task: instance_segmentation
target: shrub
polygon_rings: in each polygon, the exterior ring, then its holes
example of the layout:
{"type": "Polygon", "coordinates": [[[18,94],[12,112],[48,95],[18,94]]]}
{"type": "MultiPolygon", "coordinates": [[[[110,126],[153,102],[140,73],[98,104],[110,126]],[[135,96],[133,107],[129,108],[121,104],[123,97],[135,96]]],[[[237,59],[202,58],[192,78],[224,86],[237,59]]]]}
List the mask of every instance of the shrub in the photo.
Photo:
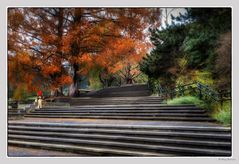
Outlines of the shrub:
{"type": "Polygon", "coordinates": [[[181,97],[175,98],[166,102],[168,103],[166,104],[175,104],[173,105],[180,104],[193,104],[200,107],[205,108],[207,108],[207,106],[203,101],[196,97],[190,96],[185,96],[181,97]]]}
{"type": "Polygon", "coordinates": [[[214,120],[215,119],[224,125],[227,126],[231,125],[231,103],[229,102],[225,103],[224,103],[221,109],[217,110],[213,115],[214,120]]]}
{"type": "Polygon", "coordinates": [[[196,97],[190,96],[183,96],[185,97],[181,97],[175,98],[171,100],[167,101],[167,104],[175,104],[173,105],[180,104],[193,104],[199,107],[206,109],[211,113],[210,115],[219,122],[226,126],[230,126],[231,124],[231,104],[230,102],[224,103],[222,107],[221,106],[218,102],[207,102],[207,103],[203,101],[196,97]]]}

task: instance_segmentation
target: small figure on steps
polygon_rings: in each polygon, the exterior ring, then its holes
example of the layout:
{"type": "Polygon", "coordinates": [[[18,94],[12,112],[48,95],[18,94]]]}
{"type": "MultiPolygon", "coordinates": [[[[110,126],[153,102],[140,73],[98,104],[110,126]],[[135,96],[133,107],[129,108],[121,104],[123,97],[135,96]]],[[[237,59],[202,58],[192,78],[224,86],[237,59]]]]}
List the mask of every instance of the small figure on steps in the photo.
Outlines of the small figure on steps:
{"type": "Polygon", "coordinates": [[[41,98],[43,98],[43,94],[41,90],[40,89],[37,93],[37,108],[40,109],[42,108],[42,103],[43,99],[41,98]]]}
{"type": "Polygon", "coordinates": [[[40,109],[42,108],[42,101],[43,101],[41,96],[39,96],[38,99],[37,108],[40,109]]]}
{"type": "Polygon", "coordinates": [[[43,95],[43,93],[40,89],[37,93],[37,97],[40,97],[38,96],[42,97],[43,95]]]}

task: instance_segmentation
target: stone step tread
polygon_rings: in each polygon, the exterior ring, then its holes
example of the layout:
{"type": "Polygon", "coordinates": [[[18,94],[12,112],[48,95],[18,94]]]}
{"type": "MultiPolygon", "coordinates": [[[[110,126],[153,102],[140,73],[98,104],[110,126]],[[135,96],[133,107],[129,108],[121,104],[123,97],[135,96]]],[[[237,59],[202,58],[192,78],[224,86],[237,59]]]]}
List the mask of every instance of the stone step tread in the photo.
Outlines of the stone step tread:
{"type": "Polygon", "coordinates": [[[103,96],[101,97],[106,96],[104,97],[110,96],[125,97],[135,97],[150,96],[151,94],[151,92],[149,91],[111,91],[109,92],[99,92],[92,95],[93,96],[103,96]]]}
{"type": "Polygon", "coordinates": [[[125,142],[146,142],[158,144],[177,144],[174,146],[180,145],[195,146],[207,146],[214,147],[212,146],[221,147],[226,147],[230,148],[231,146],[231,142],[227,141],[209,141],[205,140],[201,141],[202,140],[188,139],[175,139],[160,137],[161,138],[155,137],[149,137],[129,136],[116,135],[102,134],[84,134],[64,133],[56,132],[52,132],[24,131],[20,131],[8,130],[8,134],[13,135],[21,135],[40,136],[47,136],[52,137],[50,136],[56,137],[63,138],[61,137],[71,138],[75,138],[79,139],[81,138],[102,140],[104,141],[109,140],[113,140],[125,142]]]}
{"type": "Polygon", "coordinates": [[[114,141],[100,141],[84,139],[78,140],[80,139],[74,139],[64,138],[64,139],[53,137],[38,137],[22,135],[8,135],[9,139],[13,139],[28,140],[35,140],[43,142],[59,142],[60,144],[65,143],[70,143],[75,145],[78,144],[86,144],[110,147],[115,147],[115,148],[119,147],[127,149],[130,148],[152,151],[166,151],[180,153],[190,153],[197,154],[216,155],[231,155],[231,151],[225,150],[216,149],[212,149],[206,148],[207,149],[199,148],[177,147],[175,146],[166,146],[151,144],[143,144],[129,143],[125,143],[114,141]]]}
{"type": "Polygon", "coordinates": [[[33,127],[19,126],[9,125],[8,128],[8,130],[19,130],[38,131],[48,131],[74,133],[95,133],[120,134],[135,135],[154,136],[168,136],[187,137],[191,138],[189,137],[196,138],[194,137],[200,138],[200,137],[204,138],[215,139],[226,139],[230,140],[231,139],[231,135],[230,133],[217,135],[219,134],[218,133],[205,131],[206,132],[199,132],[201,133],[195,132],[186,132],[182,130],[183,131],[162,131],[144,130],[146,129],[140,130],[120,129],[108,129],[88,128],[80,128],[82,127],[76,128],[56,127],[43,127],[45,128],[37,127],[33,127]]]}
{"type": "Polygon", "coordinates": [[[187,108],[189,107],[181,108],[169,108],[153,107],[121,107],[117,108],[107,107],[85,107],[81,106],[83,107],[70,107],[66,108],[50,107],[46,108],[44,107],[41,109],[36,109],[36,111],[39,110],[39,111],[54,110],[68,110],[66,111],[73,110],[104,110],[129,110],[146,111],[171,111],[169,110],[176,111],[189,110],[193,111],[197,111],[202,110],[200,111],[204,111],[206,110],[199,108],[195,107],[187,108]]]}
{"type": "Polygon", "coordinates": [[[32,142],[28,141],[10,140],[8,140],[8,144],[13,145],[23,146],[30,147],[37,147],[42,149],[43,148],[59,149],[63,151],[67,150],[69,151],[80,152],[78,153],[86,152],[97,155],[97,156],[102,155],[106,155],[106,154],[110,155],[127,156],[159,156],[157,157],[164,156],[173,156],[169,154],[155,153],[149,152],[132,151],[126,150],[122,150],[110,148],[103,148],[92,146],[80,146],[61,144],[45,143],[33,141],[32,142]]]}
{"type": "Polygon", "coordinates": [[[15,114],[25,114],[27,112],[7,112],[8,115],[15,114]]]}
{"type": "Polygon", "coordinates": [[[116,88],[120,88],[133,87],[148,87],[148,84],[146,83],[137,83],[133,84],[127,84],[119,86],[113,86],[105,88],[106,89],[116,88]]]}
{"type": "MultiPolygon", "coordinates": [[[[93,99],[117,99],[115,98],[111,98],[109,97],[105,98],[103,97],[99,98],[85,97],[70,97],[72,98],[67,97],[59,98],[57,97],[52,99],[58,99],[73,100],[78,100],[93,99]]],[[[163,99],[162,97],[158,96],[144,96],[136,98],[137,97],[130,97],[130,95],[127,99],[163,99]]],[[[126,99],[125,97],[119,97],[119,99],[126,99]]]]}
{"type": "Polygon", "coordinates": [[[93,94],[106,94],[119,93],[132,94],[147,93],[151,93],[151,91],[147,89],[130,89],[130,90],[126,88],[122,89],[116,89],[102,90],[96,92],[93,94]]]}
{"type": "Polygon", "coordinates": [[[107,116],[130,116],[135,117],[133,116],[152,117],[171,117],[184,117],[201,118],[208,118],[208,115],[206,114],[200,114],[182,113],[168,113],[164,114],[156,113],[118,113],[98,113],[89,112],[81,113],[61,113],[63,112],[55,113],[47,112],[49,113],[36,112],[32,112],[34,113],[27,114],[26,116],[38,115],[42,115],[49,116],[56,115],[73,116],[107,116]]]}
{"type": "Polygon", "coordinates": [[[11,112],[19,112],[20,110],[20,112],[24,110],[18,109],[9,109],[6,111],[11,112]]]}
{"type": "Polygon", "coordinates": [[[201,126],[197,126],[179,125],[181,126],[175,125],[131,125],[103,124],[78,124],[64,123],[60,123],[40,122],[34,122],[14,121],[8,121],[8,125],[23,126],[28,126],[33,127],[31,126],[44,127],[55,127],[82,128],[101,128],[120,129],[129,129],[134,130],[132,129],[147,130],[160,130],[164,129],[169,130],[179,130],[181,129],[186,130],[205,131],[220,131],[231,132],[231,128],[230,127],[214,126],[207,126],[205,125],[201,126]]]}
{"type": "Polygon", "coordinates": [[[163,102],[162,100],[83,100],[85,101],[81,100],[76,100],[74,101],[69,102],[70,104],[75,103],[91,103],[89,104],[94,103],[117,103],[115,104],[120,103],[137,103],[141,104],[139,103],[145,103],[143,104],[147,103],[151,104],[149,103],[159,103],[159,104],[163,102]]]}
{"type": "MultiPolygon", "coordinates": [[[[115,105],[119,104],[117,105],[126,104],[130,105],[139,104],[166,104],[163,102],[158,102],[160,101],[154,102],[118,102],[120,101],[114,102],[105,102],[107,101],[103,102],[104,101],[99,102],[95,102],[91,101],[93,102],[87,101],[88,102],[84,101],[86,102],[70,102],[70,105],[67,106],[80,105],[115,105]]],[[[54,105],[43,104],[46,106],[63,106],[59,104],[57,105],[52,104],[54,105]]]]}
{"type": "Polygon", "coordinates": [[[15,115],[25,115],[27,113],[8,113],[8,116],[15,115]]]}
{"type": "Polygon", "coordinates": [[[100,95],[95,95],[91,97],[97,97],[95,98],[102,97],[121,97],[125,96],[124,97],[132,96],[139,97],[144,96],[148,96],[151,94],[139,94],[135,95],[131,94],[132,95],[127,94],[123,95],[125,94],[114,94],[108,95],[98,94],[100,95]]]}
{"type": "Polygon", "coordinates": [[[93,112],[98,113],[107,112],[111,112],[130,113],[204,113],[208,111],[201,109],[183,109],[177,110],[171,109],[167,110],[169,109],[106,109],[108,108],[97,109],[91,108],[93,109],[89,109],[81,108],[83,109],[77,108],[60,109],[56,108],[43,108],[41,109],[36,109],[33,111],[31,112],[56,112],[54,113],[63,112],[77,112],[93,112]]]}
{"type": "Polygon", "coordinates": [[[80,111],[77,110],[73,111],[33,111],[30,113],[29,114],[65,114],[67,115],[72,114],[100,114],[98,115],[107,114],[112,114],[114,115],[118,114],[127,115],[132,115],[132,114],[136,116],[139,115],[162,115],[166,116],[179,115],[177,116],[190,115],[194,116],[205,115],[206,117],[207,113],[206,111],[181,111],[183,112],[177,111],[132,111],[120,111],[102,110],[102,111],[100,110],[96,111],[98,110],[90,111],[92,110],[80,111]]]}
{"type": "MultiPolygon", "coordinates": [[[[123,104],[127,105],[131,105],[134,106],[132,105],[143,104],[152,104],[150,105],[157,104],[155,105],[159,104],[163,104],[161,103],[156,102],[158,103],[131,103],[133,102],[129,103],[123,103],[125,102],[121,103],[123,102],[115,103],[110,102],[102,103],[96,103],[98,102],[93,103],[89,102],[85,103],[78,102],[80,103],[71,103],[70,106],[64,106],[67,107],[81,106],[90,105],[113,105],[118,104],[119,105],[123,104]]],[[[58,107],[57,105],[54,106],[58,107]]],[[[46,106],[48,105],[43,105],[46,106]]],[[[53,106],[55,105],[51,105],[53,106]]],[[[50,105],[49,107],[51,107],[50,105]]]]}
{"type": "Polygon", "coordinates": [[[77,100],[78,101],[92,100],[99,101],[106,100],[110,101],[108,100],[113,101],[122,101],[129,100],[136,101],[143,100],[148,101],[152,100],[153,101],[164,100],[163,98],[159,97],[141,96],[143,97],[117,97],[119,98],[111,97],[113,98],[108,97],[104,98],[105,97],[98,98],[92,97],[94,98],[90,97],[76,98],[67,99],[73,101],[77,100]]]}
{"type": "MultiPolygon", "coordinates": [[[[38,110],[44,110],[44,109],[47,110],[136,110],[140,111],[145,110],[157,111],[159,110],[164,111],[168,111],[173,110],[173,111],[177,110],[179,111],[184,110],[188,110],[195,111],[193,110],[200,111],[198,110],[205,111],[204,109],[193,107],[189,108],[168,108],[152,107],[122,107],[118,108],[106,107],[85,107],[81,106],[83,107],[62,108],[56,108],[58,107],[52,108],[43,108],[38,110]]],[[[37,110],[39,109],[35,109],[37,110]]]]}
{"type": "Polygon", "coordinates": [[[150,95],[151,92],[148,90],[133,90],[129,91],[125,90],[116,90],[118,91],[114,90],[109,91],[99,92],[95,93],[95,95],[105,95],[103,96],[108,95],[120,95],[118,96],[122,95],[122,96],[124,95],[129,96],[129,97],[133,95],[144,96],[144,95],[146,96],[150,95]]]}
{"type": "MultiPolygon", "coordinates": [[[[58,106],[55,108],[64,109],[71,109],[71,108],[75,109],[79,108],[92,109],[90,108],[100,109],[104,108],[108,109],[128,109],[126,108],[133,109],[139,109],[143,108],[150,109],[203,109],[195,106],[165,106],[161,104],[129,104],[121,105],[103,104],[95,104],[90,105],[86,104],[85,105],[81,104],[83,105],[66,106],[68,107],[62,106],[58,106]]],[[[55,107],[50,106],[46,108],[53,108],[55,107]]]]}
{"type": "Polygon", "coordinates": [[[102,90],[118,89],[128,89],[131,88],[129,89],[135,88],[139,88],[148,89],[148,88],[147,84],[141,84],[139,85],[130,85],[116,86],[109,87],[101,89],[102,90]]]}
{"type": "Polygon", "coordinates": [[[107,92],[106,93],[114,91],[117,92],[117,91],[121,92],[122,91],[129,91],[127,92],[132,91],[143,91],[141,92],[146,91],[150,91],[147,86],[134,86],[136,87],[132,86],[134,87],[130,86],[132,87],[121,87],[107,88],[102,89],[97,91],[99,93],[105,92],[103,93],[107,92]]]}
{"type": "Polygon", "coordinates": [[[162,99],[160,100],[164,99],[158,96],[143,96],[141,97],[137,97],[139,98],[133,97],[127,97],[129,98],[122,97],[116,98],[118,99],[115,98],[109,98],[111,97],[103,98],[105,97],[99,98],[85,97],[74,97],[67,99],[70,100],[85,100],[96,99],[100,99],[98,100],[103,99],[109,99],[109,100],[113,99],[114,100],[115,99],[115,100],[122,99],[145,99],[143,100],[152,99],[162,99]]]}
{"type": "Polygon", "coordinates": [[[97,98],[87,99],[78,99],[68,101],[70,102],[138,102],[142,101],[147,102],[161,102],[164,100],[162,99],[140,99],[137,97],[134,98],[136,99],[128,99],[128,97],[125,97],[125,99],[121,99],[117,98],[113,99],[97,98]]]}
{"type": "Polygon", "coordinates": [[[138,110],[130,109],[132,110],[127,110],[121,109],[123,110],[111,109],[94,110],[92,109],[42,109],[38,109],[33,112],[35,113],[60,113],[58,112],[65,113],[83,113],[87,112],[100,113],[114,112],[115,113],[166,113],[164,114],[169,113],[169,114],[172,113],[204,113],[207,111],[203,110],[199,109],[200,110],[194,109],[196,110],[162,110],[158,109],[154,110],[138,110]]]}
{"type": "Polygon", "coordinates": [[[48,115],[28,114],[30,115],[25,115],[25,117],[50,118],[70,118],[87,119],[118,119],[135,120],[158,120],[175,121],[210,121],[215,121],[214,119],[207,117],[192,117],[194,118],[188,117],[173,117],[172,115],[172,117],[148,116],[133,116],[135,115],[129,116],[104,116],[94,115],[84,116],[78,115],[80,116],[72,115],[48,115]]]}
{"type": "MultiPolygon", "coordinates": [[[[97,107],[101,108],[108,107],[135,107],[133,108],[140,107],[154,107],[169,108],[199,108],[192,104],[184,105],[172,105],[164,104],[158,103],[160,104],[119,104],[107,105],[109,104],[102,105],[104,104],[98,105],[94,105],[88,104],[90,105],[83,105],[78,107],[97,107]]],[[[74,107],[76,107],[75,105],[74,107]]]]}
{"type": "MultiPolygon", "coordinates": [[[[86,100],[88,101],[83,101],[69,102],[70,104],[79,103],[88,103],[92,104],[97,103],[102,103],[102,104],[106,103],[107,105],[107,103],[118,104],[116,103],[121,104],[119,103],[126,104],[158,104],[156,103],[160,104],[163,102],[161,101],[141,101],[143,100],[135,101],[127,101],[129,100],[121,101],[108,101],[110,100],[104,101],[90,101],[86,100]]],[[[61,105],[60,103],[59,105],[61,105]]]]}
{"type": "MultiPolygon", "coordinates": [[[[123,100],[121,101],[127,100],[132,101],[147,100],[145,101],[150,100],[156,100],[158,101],[165,100],[161,97],[152,97],[152,96],[132,97],[128,96],[130,97],[116,97],[118,98],[114,97],[76,97],[76,98],[74,97],[66,100],[71,101],[86,101],[84,100],[88,101],[86,100],[92,101],[90,100],[100,101],[104,100],[111,101],[119,101],[123,100]]],[[[56,100],[58,99],[53,99],[50,101],[56,100]]]]}

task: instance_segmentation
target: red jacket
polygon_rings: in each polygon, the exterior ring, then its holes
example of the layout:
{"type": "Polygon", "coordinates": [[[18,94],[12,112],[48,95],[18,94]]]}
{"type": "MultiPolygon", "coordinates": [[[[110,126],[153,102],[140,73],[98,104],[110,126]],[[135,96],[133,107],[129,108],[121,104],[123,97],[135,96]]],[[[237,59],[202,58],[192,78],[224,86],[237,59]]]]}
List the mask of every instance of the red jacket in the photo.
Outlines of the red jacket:
{"type": "Polygon", "coordinates": [[[41,96],[42,98],[43,94],[42,91],[38,91],[37,94],[37,96],[41,96]]]}

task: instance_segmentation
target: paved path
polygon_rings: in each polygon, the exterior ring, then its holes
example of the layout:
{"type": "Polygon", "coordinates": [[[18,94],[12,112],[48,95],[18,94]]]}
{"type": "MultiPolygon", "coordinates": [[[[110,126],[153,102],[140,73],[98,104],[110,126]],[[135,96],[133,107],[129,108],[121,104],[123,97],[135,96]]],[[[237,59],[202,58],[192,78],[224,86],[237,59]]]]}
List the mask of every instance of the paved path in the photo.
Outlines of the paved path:
{"type": "Polygon", "coordinates": [[[50,150],[45,150],[30,148],[25,148],[12,146],[8,146],[8,157],[34,157],[38,156],[43,157],[79,157],[84,156],[84,157],[88,156],[84,154],[78,154],[67,152],[56,151],[50,150]]]}

